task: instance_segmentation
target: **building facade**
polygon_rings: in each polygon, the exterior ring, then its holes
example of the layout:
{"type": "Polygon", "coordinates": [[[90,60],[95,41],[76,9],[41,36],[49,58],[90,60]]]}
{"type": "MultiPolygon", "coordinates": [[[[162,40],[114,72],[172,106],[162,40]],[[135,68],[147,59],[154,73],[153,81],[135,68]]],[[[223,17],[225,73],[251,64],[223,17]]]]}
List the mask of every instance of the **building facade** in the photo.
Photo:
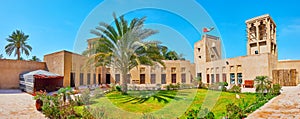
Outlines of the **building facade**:
{"type": "MultiPolygon", "coordinates": [[[[246,20],[246,27],[247,41],[246,45],[247,51],[247,55],[228,59],[222,58],[222,47],[221,40],[219,37],[206,34],[202,36],[202,39],[194,44],[194,64],[188,61],[178,60],[164,60],[165,67],[159,64],[152,66],[141,65],[131,69],[127,76],[130,84],[153,84],[192,83],[192,80],[196,77],[201,77],[203,83],[210,84],[220,82],[228,82],[229,85],[243,85],[246,80],[254,80],[256,76],[267,76],[275,83],[279,83],[283,85],[293,86],[299,84],[300,74],[299,75],[300,65],[300,60],[278,61],[278,52],[276,38],[276,25],[271,16],[267,14],[246,20]]],[[[61,51],[51,54],[45,55],[44,59],[50,72],[53,72],[64,76],[64,86],[76,86],[98,84],[120,83],[122,79],[119,70],[113,67],[92,67],[86,68],[85,65],[88,58],[84,56],[66,51],[61,51]]],[[[87,39],[89,49],[95,46],[95,42],[97,38],[87,39]]]]}
{"type": "MultiPolygon", "coordinates": [[[[203,83],[211,84],[218,82],[227,82],[231,85],[243,85],[245,82],[245,80],[254,80],[256,76],[267,76],[275,82],[279,80],[285,82],[289,85],[295,85],[299,83],[299,68],[300,61],[278,61],[278,57],[276,37],[276,25],[271,16],[267,14],[260,16],[247,20],[246,22],[247,42],[246,46],[247,50],[247,55],[234,58],[224,59],[221,54],[221,42],[219,37],[213,36],[207,34],[203,35],[202,39],[194,44],[194,60],[196,67],[196,75],[202,78],[203,83]],[[280,71],[282,70],[292,70],[290,71],[280,71]]],[[[285,85],[284,83],[280,84],[285,85]]]]}
{"type": "MultiPolygon", "coordinates": [[[[61,51],[45,55],[43,60],[46,62],[48,70],[51,72],[59,74],[64,76],[64,86],[69,86],[73,87],[78,86],[84,86],[97,84],[103,84],[120,83],[122,79],[120,73],[117,68],[111,67],[92,67],[94,66],[86,67],[88,57],[83,56],[78,54],[63,50],[61,51]]],[[[130,70],[127,76],[130,84],[163,84],[180,83],[187,84],[191,83],[194,77],[195,71],[194,65],[188,61],[180,60],[164,60],[165,67],[159,64],[153,66],[143,65],[138,66],[130,70]]]]}
{"type": "Polygon", "coordinates": [[[91,67],[87,67],[85,64],[86,60],[87,62],[87,57],[78,54],[63,50],[64,51],[55,52],[44,56],[44,60],[46,63],[48,70],[51,72],[64,76],[64,80],[63,85],[65,86],[69,86],[73,87],[83,85],[87,85],[98,84],[100,78],[99,76],[100,72],[97,68],[91,67]]]}

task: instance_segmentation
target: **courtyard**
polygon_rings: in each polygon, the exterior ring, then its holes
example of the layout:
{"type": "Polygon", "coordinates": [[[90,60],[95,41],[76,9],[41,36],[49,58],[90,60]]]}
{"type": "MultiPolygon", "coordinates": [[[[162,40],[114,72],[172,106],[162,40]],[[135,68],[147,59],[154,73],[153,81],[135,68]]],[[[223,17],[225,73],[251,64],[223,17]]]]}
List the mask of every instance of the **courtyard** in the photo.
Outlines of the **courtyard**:
{"type": "MultiPolygon", "coordinates": [[[[137,118],[144,114],[150,114],[156,117],[160,117],[163,113],[165,118],[177,117],[186,118],[183,113],[185,110],[196,109],[202,106],[207,107],[213,105],[212,111],[215,115],[215,118],[220,118],[224,115],[227,103],[237,103],[240,101],[236,97],[235,93],[213,91],[201,89],[199,89],[195,92],[196,89],[187,89],[187,90],[152,92],[146,92],[142,94],[134,94],[129,92],[129,95],[122,95],[118,92],[113,92],[109,93],[104,97],[91,99],[92,107],[97,107],[105,110],[106,116],[116,118],[124,117],[133,118],[137,118]],[[209,100],[212,102],[207,102],[203,100],[209,100]],[[217,99],[212,99],[216,97],[217,95],[217,99]]],[[[283,87],[282,94],[272,99],[263,106],[247,116],[248,119],[271,118],[300,118],[300,104],[299,100],[300,94],[299,95],[300,85],[293,87],[283,87]]],[[[18,90],[0,90],[0,118],[11,118],[34,119],[38,119],[45,118],[43,114],[35,109],[35,102],[32,96],[26,93],[21,92],[18,90]]],[[[241,93],[239,97],[246,99],[246,101],[251,102],[255,100],[255,93],[241,93]]],[[[82,106],[78,107],[78,110],[81,110],[82,106]]]]}
{"type": "Polygon", "coordinates": [[[0,90],[0,118],[3,119],[41,119],[45,118],[43,114],[41,112],[37,111],[35,105],[35,101],[32,96],[26,93],[24,93],[19,90],[0,90]]]}

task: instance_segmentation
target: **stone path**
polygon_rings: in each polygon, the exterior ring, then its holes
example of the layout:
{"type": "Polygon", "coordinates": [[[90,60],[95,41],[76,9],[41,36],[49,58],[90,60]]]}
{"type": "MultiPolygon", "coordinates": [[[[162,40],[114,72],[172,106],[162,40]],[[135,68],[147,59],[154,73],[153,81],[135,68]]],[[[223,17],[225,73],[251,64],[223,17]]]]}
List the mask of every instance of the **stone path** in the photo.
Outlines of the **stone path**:
{"type": "Polygon", "coordinates": [[[30,95],[26,93],[23,93],[17,90],[0,90],[0,119],[41,119],[45,118],[43,114],[35,109],[35,101],[33,100],[33,96],[30,95]]]}
{"type": "Polygon", "coordinates": [[[279,119],[277,118],[284,119],[300,119],[300,85],[293,87],[283,87],[283,91],[282,94],[274,98],[267,103],[262,107],[257,110],[248,116],[247,119],[279,119]]]}

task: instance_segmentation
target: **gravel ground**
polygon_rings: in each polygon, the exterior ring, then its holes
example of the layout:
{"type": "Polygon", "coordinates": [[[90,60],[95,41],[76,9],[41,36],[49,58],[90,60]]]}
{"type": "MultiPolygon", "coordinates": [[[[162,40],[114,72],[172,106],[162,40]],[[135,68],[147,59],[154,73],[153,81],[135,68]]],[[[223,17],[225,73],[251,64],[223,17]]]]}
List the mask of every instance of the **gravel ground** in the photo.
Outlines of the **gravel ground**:
{"type": "Polygon", "coordinates": [[[43,119],[45,118],[43,114],[35,109],[35,101],[33,100],[33,96],[30,95],[26,93],[23,93],[18,90],[0,90],[0,119],[43,119]]]}
{"type": "Polygon", "coordinates": [[[251,119],[279,119],[277,118],[284,119],[300,119],[300,85],[292,87],[283,87],[283,89],[282,94],[274,98],[267,103],[263,106],[251,114],[246,118],[251,119]]]}

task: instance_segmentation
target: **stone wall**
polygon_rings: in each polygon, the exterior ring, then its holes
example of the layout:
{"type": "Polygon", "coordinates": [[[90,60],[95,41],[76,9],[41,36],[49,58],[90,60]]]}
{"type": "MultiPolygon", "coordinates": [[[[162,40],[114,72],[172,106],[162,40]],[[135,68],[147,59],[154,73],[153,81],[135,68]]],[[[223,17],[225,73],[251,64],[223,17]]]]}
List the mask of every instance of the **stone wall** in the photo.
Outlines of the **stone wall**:
{"type": "Polygon", "coordinates": [[[98,78],[96,74],[100,74],[94,70],[97,68],[91,69],[90,69],[85,66],[87,58],[87,57],[74,53],[68,51],[62,50],[64,51],[60,51],[45,55],[44,57],[44,61],[45,61],[50,72],[51,72],[64,76],[64,79],[63,86],[71,86],[71,73],[73,73],[74,79],[73,77],[75,86],[80,86],[80,74],[83,74],[82,81],[83,79],[83,85],[88,85],[88,74],[90,74],[90,84],[94,84],[93,80],[94,78],[94,73],[96,76],[96,81],[98,81],[98,78]]]}
{"type": "Polygon", "coordinates": [[[280,84],[282,86],[296,86],[296,69],[277,69],[279,70],[274,70],[272,71],[273,75],[273,79],[272,80],[274,84],[280,84]]]}
{"type": "Polygon", "coordinates": [[[278,69],[296,69],[296,80],[295,78],[296,82],[296,85],[300,84],[300,72],[299,74],[300,68],[300,60],[287,60],[283,61],[278,61],[277,68],[278,69]]]}
{"type": "Polygon", "coordinates": [[[47,70],[45,62],[26,61],[18,60],[0,59],[0,89],[15,89],[19,88],[19,76],[21,73],[28,72],[41,69],[43,70],[47,70]]]}

